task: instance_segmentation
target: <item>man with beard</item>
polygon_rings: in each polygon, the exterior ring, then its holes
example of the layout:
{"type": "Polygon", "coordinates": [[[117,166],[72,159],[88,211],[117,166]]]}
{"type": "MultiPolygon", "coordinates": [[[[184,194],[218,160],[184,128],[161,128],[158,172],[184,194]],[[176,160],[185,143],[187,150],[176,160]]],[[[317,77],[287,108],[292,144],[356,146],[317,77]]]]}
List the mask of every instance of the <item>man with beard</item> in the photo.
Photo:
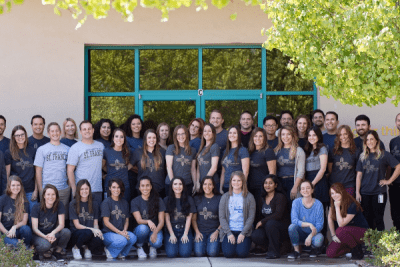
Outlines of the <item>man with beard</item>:
{"type": "MultiPolygon", "coordinates": [[[[391,212],[391,216],[393,221],[393,225],[397,228],[395,229],[400,229],[400,210],[398,206],[399,206],[400,200],[400,179],[397,178],[390,186],[389,184],[389,197],[391,212]]],[[[400,160],[400,136],[394,137],[396,138],[391,139],[389,147],[390,147],[390,153],[398,160],[400,160]]],[[[400,113],[396,115],[395,122],[396,126],[400,131],[400,113]]],[[[387,172],[390,174],[389,177],[391,176],[394,170],[392,168],[391,172],[387,172]]]]}
{"type": "Polygon", "coordinates": [[[241,114],[240,118],[240,122],[239,120],[241,131],[241,137],[242,145],[247,148],[248,148],[250,138],[253,128],[254,130],[253,122],[253,118],[250,112],[249,111],[245,111],[241,114]]]}
{"type": "Polygon", "coordinates": [[[32,127],[33,135],[29,137],[28,142],[28,147],[32,147],[36,150],[41,146],[50,142],[50,138],[47,137],[43,134],[45,126],[45,119],[40,115],[36,115],[32,117],[31,122],[32,127]]]}
{"type": "Polygon", "coordinates": [[[325,124],[327,131],[323,136],[323,143],[327,146],[328,150],[328,151],[332,151],[333,149],[337,131],[338,123],[339,125],[338,115],[335,111],[330,111],[326,113],[326,114],[325,124]]]}
{"type": "Polygon", "coordinates": [[[4,116],[2,115],[0,115],[0,151],[4,154],[7,149],[8,151],[10,144],[10,139],[4,136],[4,134],[6,127],[6,120],[4,116]]]}
{"type": "MultiPolygon", "coordinates": [[[[356,131],[359,136],[354,139],[357,148],[359,148],[362,152],[363,150],[363,141],[367,132],[369,131],[371,127],[370,125],[370,121],[369,117],[363,114],[362,115],[358,115],[355,120],[356,131]]],[[[384,150],[385,150],[385,147],[382,141],[380,143],[380,148],[384,150]]]]}
{"type": "Polygon", "coordinates": [[[313,111],[311,117],[312,121],[315,126],[319,127],[323,135],[328,132],[327,131],[325,128],[325,115],[323,111],[319,109],[317,109],[313,111]]]}
{"type": "MultiPolygon", "coordinates": [[[[293,113],[291,111],[287,110],[282,110],[280,116],[280,121],[281,127],[288,126],[292,126],[293,128],[293,121],[294,123],[293,117],[293,113]]],[[[279,135],[280,129],[279,129],[275,132],[276,136],[278,136],[279,135]]]]}

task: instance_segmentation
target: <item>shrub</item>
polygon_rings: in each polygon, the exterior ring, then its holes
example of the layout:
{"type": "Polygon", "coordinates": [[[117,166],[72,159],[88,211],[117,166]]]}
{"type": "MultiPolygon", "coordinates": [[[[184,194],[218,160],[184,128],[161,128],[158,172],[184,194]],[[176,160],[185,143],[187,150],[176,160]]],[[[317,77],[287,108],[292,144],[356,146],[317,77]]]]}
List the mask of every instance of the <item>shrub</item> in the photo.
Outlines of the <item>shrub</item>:
{"type": "Polygon", "coordinates": [[[0,266],[9,267],[13,266],[24,267],[28,266],[33,267],[37,266],[36,262],[32,260],[33,255],[33,251],[27,250],[23,242],[19,241],[17,247],[11,246],[4,243],[5,235],[0,235],[0,266]]]}
{"type": "Polygon", "coordinates": [[[364,241],[367,247],[367,249],[371,251],[375,258],[373,259],[367,259],[366,261],[376,266],[400,266],[400,234],[394,226],[388,231],[381,231],[370,229],[365,233],[364,237],[364,241]]]}

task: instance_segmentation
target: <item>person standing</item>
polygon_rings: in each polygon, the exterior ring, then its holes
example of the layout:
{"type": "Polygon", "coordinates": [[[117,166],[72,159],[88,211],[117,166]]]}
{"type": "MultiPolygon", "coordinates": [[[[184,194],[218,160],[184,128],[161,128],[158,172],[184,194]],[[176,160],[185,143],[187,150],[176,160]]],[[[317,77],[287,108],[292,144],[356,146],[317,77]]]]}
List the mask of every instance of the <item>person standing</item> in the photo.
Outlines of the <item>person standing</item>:
{"type": "Polygon", "coordinates": [[[131,150],[132,154],[134,150],[143,147],[143,139],[142,139],[144,131],[143,130],[143,122],[140,116],[136,114],[130,116],[127,120],[121,127],[126,133],[129,146],[130,151],[131,150]]]}
{"type": "Polygon", "coordinates": [[[250,137],[252,132],[254,128],[254,123],[252,115],[249,111],[244,111],[240,116],[240,121],[239,121],[241,133],[241,143],[243,147],[248,148],[249,144],[250,137]]]}
{"type": "MultiPolygon", "coordinates": [[[[364,140],[368,131],[371,130],[370,120],[368,116],[361,114],[363,115],[359,115],[355,118],[355,122],[356,130],[358,137],[354,138],[355,143],[357,148],[361,151],[363,151],[363,148],[364,140]]],[[[380,148],[384,150],[386,150],[383,142],[380,142],[380,148]]]]}
{"type": "MultiPolygon", "coordinates": [[[[391,212],[391,216],[393,221],[393,225],[397,228],[395,229],[400,229],[400,180],[396,179],[389,187],[389,197],[391,212]]],[[[389,146],[390,148],[390,152],[399,162],[400,160],[400,136],[391,139],[389,146]]],[[[398,130],[400,130],[400,113],[396,115],[395,122],[395,123],[398,130]]],[[[394,170],[393,171],[392,169],[391,174],[393,174],[394,170]]]]}
{"type": "Polygon", "coordinates": [[[72,191],[73,197],[76,191],[76,183],[83,179],[87,179],[92,186],[93,200],[99,203],[102,203],[102,163],[104,146],[102,143],[93,140],[94,129],[91,122],[86,120],[81,122],[79,128],[83,139],[72,146],[69,151],[67,163],[67,173],[72,191]]]}
{"type": "Polygon", "coordinates": [[[6,129],[6,120],[4,116],[2,115],[0,115],[0,151],[4,154],[6,150],[8,150],[10,146],[10,139],[4,136],[4,133],[6,129]]]}
{"type": "Polygon", "coordinates": [[[324,134],[328,131],[325,128],[325,115],[323,111],[319,109],[315,109],[312,113],[311,116],[312,122],[315,126],[319,127],[322,133],[323,134],[324,134]]]}
{"type": "MultiPolygon", "coordinates": [[[[218,166],[217,172],[215,173],[219,176],[218,177],[221,175],[222,167],[221,163],[223,154],[226,148],[226,145],[228,137],[228,131],[223,128],[224,124],[224,121],[222,113],[218,110],[213,110],[210,115],[210,117],[209,121],[215,128],[216,134],[215,143],[218,144],[220,151],[218,166]]],[[[217,181],[217,184],[219,184],[219,181],[217,181]]]]}
{"type": "Polygon", "coordinates": [[[75,121],[73,119],[69,118],[68,118],[63,122],[63,126],[62,137],[60,141],[61,143],[66,145],[69,147],[70,147],[77,142],[78,136],[77,126],[75,121]]]}
{"type": "Polygon", "coordinates": [[[114,122],[112,120],[103,118],[94,125],[94,134],[93,139],[103,144],[105,148],[109,148],[111,144],[112,140],[112,138],[111,134],[114,132],[115,126],[114,122]]]}
{"type": "Polygon", "coordinates": [[[5,159],[4,154],[1,150],[0,152],[0,197],[5,192],[7,181],[7,175],[5,159]]]}
{"type": "Polygon", "coordinates": [[[295,123],[295,127],[297,132],[298,138],[298,146],[302,148],[304,151],[304,148],[308,140],[307,135],[308,130],[311,128],[311,122],[307,116],[305,115],[300,115],[296,118],[295,123]]]}
{"type": "Polygon", "coordinates": [[[8,150],[10,146],[10,139],[4,136],[4,132],[6,128],[6,120],[4,116],[0,114],[0,196],[4,193],[6,188],[7,182],[7,176],[5,160],[5,154],[6,150],[8,150]]]}
{"type": "MultiPolygon", "coordinates": [[[[289,110],[282,110],[280,114],[280,120],[281,128],[286,127],[284,126],[293,127],[294,120],[293,113],[289,110]]],[[[277,137],[279,134],[280,128],[275,133],[277,137]]]]}
{"type": "Polygon", "coordinates": [[[217,173],[218,165],[220,154],[219,145],[215,142],[216,138],[216,133],[214,125],[210,123],[205,125],[202,138],[201,145],[199,151],[196,156],[198,161],[197,170],[197,181],[201,183],[202,180],[207,176],[212,176],[216,184],[219,189],[220,182],[219,177],[217,173]]]}
{"type": "Polygon", "coordinates": [[[43,135],[44,130],[45,126],[45,119],[40,115],[34,115],[31,120],[33,135],[28,138],[28,146],[33,148],[36,150],[41,146],[51,141],[49,138],[43,135]]]}
{"type": "MultiPolygon", "coordinates": [[[[60,200],[64,205],[64,207],[68,207],[70,200],[70,188],[68,184],[67,167],[67,162],[69,147],[60,143],[61,129],[59,125],[55,122],[48,124],[47,131],[50,138],[50,142],[38,148],[36,154],[34,164],[36,171],[36,181],[40,196],[44,187],[48,184],[54,185],[57,189],[59,194],[60,200]]],[[[68,209],[65,209],[65,219],[68,220],[68,209]]],[[[74,181],[70,180],[71,184],[74,181]]]]}
{"type": "Polygon", "coordinates": [[[325,120],[325,124],[327,132],[323,135],[323,142],[327,147],[328,151],[332,151],[334,147],[335,140],[337,132],[337,129],[339,122],[337,113],[333,111],[328,111],[326,114],[325,120]]]}
{"type": "Polygon", "coordinates": [[[272,149],[275,149],[278,144],[278,138],[276,134],[275,134],[278,128],[278,121],[276,117],[270,115],[266,117],[265,117],[263,121],[263,127],[266,132],[267,136],[268,144],[272,149]]]}
{"type": "Polygon", "coordinates": [[[170,127],[167,123],[163,122],[157,126],[156,132],[159,146],[165,150],[167,150],[168,147],[171,143],[170,131],[170,127]]]}
{"type": "Polygon", "coordinates": [[[203,119],[199,118],[195,118],[190,122],[188,126],[190,135],[190,140],[189,145],[192,147],[196,148],[196,151],[200,151],[199,150],[201,144],[201,140],[205,123],[204,123],[203,119]]]}

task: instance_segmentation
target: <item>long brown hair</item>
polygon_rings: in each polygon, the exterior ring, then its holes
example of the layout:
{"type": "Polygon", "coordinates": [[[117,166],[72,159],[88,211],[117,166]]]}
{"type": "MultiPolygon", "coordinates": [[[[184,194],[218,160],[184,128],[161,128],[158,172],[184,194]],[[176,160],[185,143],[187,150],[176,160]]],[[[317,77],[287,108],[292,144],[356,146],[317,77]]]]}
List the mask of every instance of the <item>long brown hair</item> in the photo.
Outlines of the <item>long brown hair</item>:
{"type": "Polygon", "coordinates": [[[125,131],[120,128],[116,128],[113,132],[111,136],[112,136],[111,140],[111,144],[110,147],[113,148],[115,147],[114,138],[115,135],[117,131],[119,131],[123,134],[124,138],[124,142],[122,146],[122,156],[125,161],[126,166],[127,165],[129,164],[130,152],[127,144],[127,140],[125,131]]]}
{"type": "Polygon", "coordinates": [[[14,226],[23,220],[24,213],[28,213],[29,212],[25,210],[25,208],[24,204],[28,202],[23,185],[21,180],[18,176],[14,175],[12,175],[8,178],[7,183],[6,193],[10,198],[12,194],[11,189],[11,181],[15,181],[19,183],[21,187],[20,191],[16,197],[15,202],[15,206],[16,208],[14,216],[14,226]]]}
{"type": "Polygon", "coordinates": [[[231,175],[229,185],[229,195],[232,196],[233,192],[232,182],[233,178],[233,177],[237,176],[241,179],[242,183],[242,196],[245,197],[246,197],[248,193],[247,182],[245,176],[242,171],[233,171],[231,175]]]}
{"type": "Polygon", "coordinates": [[[229,155],[230,150],[232,149],[232,145],[229,139],[229,134],[230,130],[235,129],[236,129],[237,133],[237,141],[238,145],[234,153],[234,161],[237,162],[239,151],[242,146],[241,139],[241,132],[239,127],[235,125],[233,125],[228,128],[228,135],[226,149],[224,155],[222,156],[222,160],[229,155]]]}
{"type": "Polygon", "coordinates": [[[334,183],[330,188],[329,192],[330,198],[331,212],[330,217],[335,221],[337,220],[336,215],[336,209],[334,203],[334,201],[331,195],[331,190],[333,190],[337,193],[339,193],[342,197],[341,201],[340,202],[340,213],[343,218],[347,216],[347,211],[352,202],[355,202],[357,211],[361,211],[362,212],[363,210],[360,203],[352,196],[348,193],[342,183],[334,183]]]}
{"type": "Polygon", "coordinates": [[[207,153],[208,153],[211,148],[211,147],[216,141],[216,131],[214,125],[210,123],[206,123],[203,129],[203,134],[201,140],[201,144],[198,153],[196,157],[198,157],[203,148],[206,146],[206,140],[204,138],[204,129],[207,125],[208,126],[211,128],[213,136],[210,146],[206,147],[203,152],[202,154],[203,156],[207,153]]]}
{"type": "Polygon", "coordinates": [[[13,160],[20,160],[19,151],[20,151],[15,139],[15,134],[18,130],[22,130],[23,131],[25,135],[25,139],[23,151],[26,156],[27,156],[26,147],[27,149],[28,143],[28,137],[27,133],[25,129],[22,125],[18,125],[14,127],[12,131],[10,143],[10,150],[13,160]]]}
{"type": "MultiPolygon", "coordinates": [[[[144,134],[143,141],[143,154],[141,160],[141,167],[144,171],[146,169],[147,163],[150,159],[147,151],[148,147],[147,140],[147,136],[151,133],[155,134],[157,136],[156,132],[152,129],[148,129],[144,134]]],[[[156,143],[154,147],[153,154],[155,169],[157,172],[162,162],[162,156],[160,151],[160,147],[158,143],[158,139],[156,139],[156,143]]]]}
{"type": "Polygon", "coordinates": [[[275,153],[279,152],[284,146],[281,136],[283,130],[287,130],[291,134],[292,138],[291,146],[289,154],[289,159],[293,160],[296,156],[298,144],[298,138],[297,134],[295,130],[292,126],[283,126],[279,131],[278,140],[278,144],[275,149],[274,148],[275,153]]]}
{"type": "Polygon", "coordinates": [[[340,126],[339,126],[337,131],[336,136],[334,143],[334,147],[333,152],[335,155],[342,155],[343,151],[343,150],[340,139],[340,135],[342,130],[344,129],[348,135],[350,142],[350,146],[349,150],[350,154],[354,154],[355,153],[357,148],[355,143],[354,140],[354,136],[352,132],[350,127],[347,125],[342,125],[340,126]]]}
{"type": "MultiPolygon", "coordinates": [[[[304,119],[306,119],[307,125],[306,134],[307,132],[312,126],[311,121],[308,116],[304,115],[298,115],[296,119],[294,125],[295,128],[297,133],[299,132],[298,127],[297,129],[297,124],[299,120],[303,118],[304,119]]],[[[306,137],[307,139],[307,136],[306,137]]]]}
{"type": "MultiPolygon", "coordinates": [[[[92,195],[91,186],[88,180],[86,179],[82,179],[77,183],[75,197],[76,202],[75,205],[75,209],[77,214],[81,213],[80,212],[80,205],[81,199],[80,192],[81,188],[83,185],[87,185],[89,187],[88,204],[89,211],[88,212],[92,214],[93,212],[93,204],[92,195]]],[[[99,205],[102,203],[98,203],[99,205]]]]}
{"type": "Polygon", "coordinates": [[[201,139],[203,131],[205,124],[204,120],[201,118],[196,118],[192,120],[188,125],[188,129],[190,129],[191,126],[194,121],[198,122],[200,125],[198,132],[198,137],[200,137],[201,139]]]}
{"type": "Polygon", "coordinates": [[[166,126],[168,127],[168,137],[166,141],[166,144],[167,146],[171,144],[172,143],[171,136],[171,129],[169,125],[165,122],[161,122],[157,127],[156,131],[157,141],[158,142],[160,142],[161,141],[160,134],[161,127],[166,126]]]}
{"type": "Polygon", "coordinates": [[[263,143],[262,147],[260,151],[262,151],[262,152],[269,148],[268,142],[267,139],[267,135],[266,131],[262,128],[258,127],[255,127],[250,137],[249,144],[249,154],[252,154],[256,149],[256,147],[254,143],[254,138],[257,133],[260,132],[263,134],[263,143]]]}
{"type": "Polygon", "coordinates": [[[384,156],[384,152],[380,147],[380,140],[379,136],[375,130],[369,130],[365,136],[364,140],[363,141],[363,152],[360,156],[360,159],[363,161],[369,157],[369,155],[371,152],[366,143],[367,143],[367,141],[368,135],[372,135],[375,139],[377,142],[375,148],[375,154],[374,152],[376,159],[379,159],[382,155],[383,154],[384,156]]]}
{"type": "Polygon", "coordinates": [[[177,155],[180,153],[180,148],[179,143],[177,139],[177,134],[179,129],[183,129],[185,133],[186,139],[184,143],[184,146],[185,152],[187,155],[191,155],[191,148],[189,144],[190,137],[189,136],[189,132],[185,125],[179,125],[175,127],[173,134],[173,142],[175,147],[174,154],[177,155]]]}
{"type": "Polygon", "coordinates": [[[56,195],[56,199],[54,203],[52,209],[54,214],[57,211],[60,200],[59,197],[59,193],[56,187],[50,184],[46,184],[46,185],[43,190],[42,195],[42,200],[40,203],[40,208],[42,211],[46,211],[46,202],[44,197],[47,190],[51,189],[55,191],[56,195]]]}

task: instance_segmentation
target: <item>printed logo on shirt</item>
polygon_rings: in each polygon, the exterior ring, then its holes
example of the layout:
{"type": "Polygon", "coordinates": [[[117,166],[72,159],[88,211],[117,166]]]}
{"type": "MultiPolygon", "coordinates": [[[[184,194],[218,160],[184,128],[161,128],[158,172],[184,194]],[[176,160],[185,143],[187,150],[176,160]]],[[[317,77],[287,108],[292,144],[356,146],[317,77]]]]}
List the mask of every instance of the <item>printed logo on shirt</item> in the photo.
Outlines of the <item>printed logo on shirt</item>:
{"type": "Polygon", "coordinates": [[[280,166],[284,166],[286,164],[294,163],[294,161],[289,159],[286,159],[282,156],[280,156],[277,161],[280,166]]]}
{"type": "Polygon", "coordinates": [[[200,214],[198,215],[204,216],[204,220],[211,219],[217,219],[218,217],[217,215],[213,215],[213,213],[212,212],[207,210],[207,207],[204,207],[202,211],[198,213],[200,214]]]}
{"type": "Polygon", "coordinates": [[[32,165],[29,161],[25,161],[22,159],[20,159],[20,161],[16,163],[16,167],[17,166],[21,167],[22,170],[25,170],[25,168],[31,168],[33,167],[33,163],[32,165]]]}
{"type": "Polygon", "coordinates": [[[209,161],[205,161],[203,158],[203,157],[200,156],[199,155],[198,160],[200,166],[204,165],[209,164],[209,161]]]}
{"type": "Polygon", "coordinates": [[[146,168],[147,168],[151,171],[149,172],[153,172],[154,169],[155,171],[154,160],[152,159],[148,159],[146,164],[146,168]]]}
{"type": "Polygon", "coordinates": [[[121,163],[117,158],[114,163],[110,164],[110,166],[114,167],[117,171],[121,169],[127,168],[126,164],[125,163],[121,163]]]}
{"type": "Polygon", "coordinates": [[[116,206],[115,204],[115,210],[114,210],[110,213],[115,216],[117,220],[121,217],[123,219],[125,219],[126,216],[124,216],[126,215],[121,212],[123,211],[119,209],[117,204],[116,206]]]}
{"type": "Polygon", "coordinates": [[[59,160],[67,161],[67,156],[68,156],[67,152],[57,151],[53,152],[52,152],[46,155],[46,159],[44,160],[48,161],[52,161],[59,160]]]}
{"type": "Polygon", "coordinates": [[[14,214],[12,208],[10,208],[7,213],[2,214],[6,217],[7,217],[7,221],[12,221],[10,220],[14,221],[14,217],[15,219],[14,214]]]}
{"type": "Polygon", "coordinates": [[[90,216],[89,212],[85,211],[85,209],[86,208],[82,207],[82,211],[83,212],[79,213],[79,218],[82,218],[85,223],[86,221],[87,220],[92,220],[95,218],[92,216],[90,216]]]}
{"type": "Polygon", "coordinates": [[[37,149],[38,148],[38,144],[36,142],[33,147],[35,148],[33,149],[37,149]]]}
{"type": "Polygon", "coordinates": [[[254,163],[252,160],[250,163],[251,167],[259,167],[262,165],[260,164],[254,163]]]}
{"type": "Polygon", "coordinates": [[[400,152],[397,146],[398,145],[396,145],[391,152],[393,156],[398,157],[400,156],[400,152]]]}
{"type": "Polygon", "coordinates": [[[335,163],[335,164],[339,169],[340,170],[349,169],[349,170],[353,168],[348,162],[344,161],[344,158],[342,157],[340,157],[340,161],[335,163]]]}
{"type": "Polygon", "coordinates": [[[227,158],[229,157],[225,157],[225,159],[224,159],[222,164],[227,168],[230,166],[236,166],[240,164],[239,162],[234,162],[230,159],[227,158]]]}
{"type": "Polygon", "coordinates": [[[183,167],[185,165],[191,165],[191,163],[189,159],[184,157],[184,155],[182,155],[178,158],[176,158],[176,161],[182,164],[180,165],[183,167]]]}
{"type": "Polygon", "coordinates": [[[371,172],[378,171],[378,168],[375,168],[375,166],[370,164],[370,163],[369,159],[366,163],[367,164],[363,166],[363,169],[367,171],[366,172],[367,174],[371,172]]]}
{"type": "Polygon", "coordinates": [[[174,211],[174,220],[177,221],[179,219],[186,219],[186,217],[182,212],[178,212],[177,208],[175,208],[174,211]]]}
{"type": "Polygon", "coordinates": [[[262,214],[264,214],[268,215],[272,213],[272,211],[271,207],[267,207],[269,208],[263,208],[262,210],[262,214]]]}
{"type": "Polygon", "coordinates": [[[143,211],[141,215],[142,219],[144,220],[148,220],[149,218],[149,217],[146,210],[143,210],[143,211]]]}
{"type": "Polygon", "coordinates": [[[45,220],[42,222],[38,224],[43,227],[45,229],[53,227],[54,225],[51,221],[50,223],[46,217],[45,220]]]}
{"type": "Polygon", "coordinates": [[[84,152],[83,154],[84,158],[82,159],[89,159],[93,157],[103,157],[103,150],[99,148],[92,148],[94,149],[89,149],[84,152]]]}

